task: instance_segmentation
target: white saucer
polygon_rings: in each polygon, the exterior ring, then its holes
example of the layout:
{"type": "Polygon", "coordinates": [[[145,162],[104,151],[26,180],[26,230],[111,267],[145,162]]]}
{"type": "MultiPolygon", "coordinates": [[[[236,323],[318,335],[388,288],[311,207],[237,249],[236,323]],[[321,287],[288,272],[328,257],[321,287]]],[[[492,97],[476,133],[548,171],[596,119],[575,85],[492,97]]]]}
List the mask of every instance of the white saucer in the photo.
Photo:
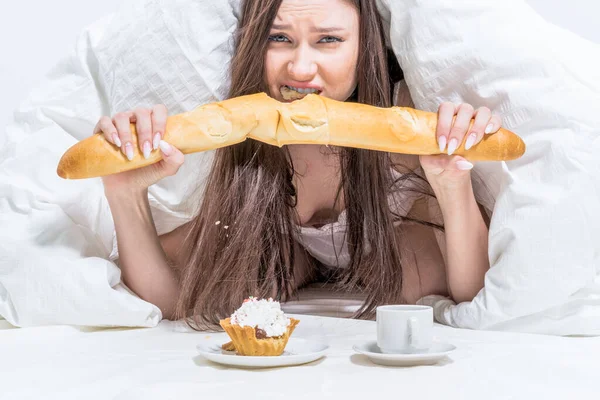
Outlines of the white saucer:
{"type": "Polygon", "coordinates": [[[382,353],[375,340],[353,346],[353,349],[357,352],[365,355],[374,363],[387,366],[406,366],[429,365],[435,364],[457,348],[454,345],[447,343],[434,342],[428,352],[412,354],[408,353],[390,354],[382,353]]]}
{"type": "Polygon", "coordinates": [[[224,351],[220,346],[228,340],[218,339],[212,339],[197,345],[197,350],[204,358],[217,363],[230,366],[253,368],[278,367],[305,364],[319,359],[325,356],[329,346],[325,344],[300,338],[290,338],[284,352],[281,356],[239,356],[234,352],[224,351]]]}

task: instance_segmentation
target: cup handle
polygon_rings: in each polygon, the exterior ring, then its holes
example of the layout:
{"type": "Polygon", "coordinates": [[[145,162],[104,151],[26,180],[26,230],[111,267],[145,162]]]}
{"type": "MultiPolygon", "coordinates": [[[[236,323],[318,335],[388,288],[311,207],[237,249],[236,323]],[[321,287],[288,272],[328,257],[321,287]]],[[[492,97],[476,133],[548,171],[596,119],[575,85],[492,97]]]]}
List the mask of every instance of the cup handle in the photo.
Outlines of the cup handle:
{"type": "Polygon", "coordinates": [[[419,329],[418,319],[414,317],[410,317],[408,321],[409,335],[409,345],[414,348],[414,347],[418,347],[419,329]]]}

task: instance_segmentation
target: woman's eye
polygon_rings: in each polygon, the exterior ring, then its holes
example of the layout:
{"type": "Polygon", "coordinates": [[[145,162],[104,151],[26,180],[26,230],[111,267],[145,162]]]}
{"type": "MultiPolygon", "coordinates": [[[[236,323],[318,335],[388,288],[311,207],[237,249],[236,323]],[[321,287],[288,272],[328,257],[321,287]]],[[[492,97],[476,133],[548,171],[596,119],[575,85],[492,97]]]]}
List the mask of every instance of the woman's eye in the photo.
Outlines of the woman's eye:
{"type": "Polygon", "coordinates": [[[283,42],[288,41],[288,38],[285,36],[281,34],[278,34],[274,35],[270,35],[268,39],[269,41],[278,42],[283,42]]]}
{"type": "Polygon", "coordinates": [[[331,36],[327,36],[323,38],[319,41],[322,42],[327,43],[342,42],[342,39],[337,37],[331,36]]]}

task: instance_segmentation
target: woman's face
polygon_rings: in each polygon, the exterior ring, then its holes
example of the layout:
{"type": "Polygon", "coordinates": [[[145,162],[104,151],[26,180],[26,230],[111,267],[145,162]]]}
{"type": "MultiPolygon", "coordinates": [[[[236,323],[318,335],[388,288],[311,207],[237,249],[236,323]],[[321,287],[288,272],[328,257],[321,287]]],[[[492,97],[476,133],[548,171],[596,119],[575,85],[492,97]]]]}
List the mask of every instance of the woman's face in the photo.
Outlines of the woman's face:
{"type": "Polygon", "coordinates": [[[304,97],[306,93],[317,91],[320,95],[343,102],[351,95],[356,86],[356,71],[359,43],[359,12],[348,0],[283,0],[269,35],[265,64],[265,74],[270,96],[280,101],[289,101],[304,97]]]}

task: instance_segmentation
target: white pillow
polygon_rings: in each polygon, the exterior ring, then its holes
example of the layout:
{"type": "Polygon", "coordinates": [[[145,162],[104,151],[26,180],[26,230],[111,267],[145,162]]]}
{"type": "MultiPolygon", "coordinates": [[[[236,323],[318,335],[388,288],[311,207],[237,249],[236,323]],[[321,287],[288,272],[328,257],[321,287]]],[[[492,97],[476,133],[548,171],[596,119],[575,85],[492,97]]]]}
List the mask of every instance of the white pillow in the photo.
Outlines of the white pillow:
{"type": "MultiPolygon", "coordinates": [[[[229,89],[226,74],[232,51],[231,35],[237,24],[236,11],[239,1],[142,0],[126,3],[117,13],[91,26],[82,33],[72,54],[52,70],[45,81],[18,109],[14,120],[0,137],[0,315],[16,326],[55,324],[106,326],[153,326],[162,318],[159,309],[133,295],[120,282],[120,270],[109,260],[114,240],[114,226],[100,180],[66,181],[56,176],[56,166],[62,153],[77,141],[90,136],[99,117],[135,107],[164,103],[172,114],[191,109],[199,104],[223,98],[229,89]]],[[[193,206],[181,202],[190,189],[202,184],[213,154],[209,152],[187,155],[185,164],[176,177],[164,180],[150,189],[150,202],[159,233],[167,232],[189,220],[193,206]]]]}
{"type": "Polygon", "coordinates": [[[503,118],[504,126],[522,136],[527,143],[527,153],[521,159],[506,163],[479,163],[476,167],[496,193],[496,203],[490,229],[489,253],[491,268],[486,277],[485,287],[473,301],[445,308],[441,321],[460,328],[518,330],[551,334],[600,334],[600,157],[600,47],[545,21],[522,0],[491,1],[471,0],[381,0],[379,6],[390,29],[390,38],[417,108],[434,111],[442,101],[464,102],[488,107],[503,118]]]}

